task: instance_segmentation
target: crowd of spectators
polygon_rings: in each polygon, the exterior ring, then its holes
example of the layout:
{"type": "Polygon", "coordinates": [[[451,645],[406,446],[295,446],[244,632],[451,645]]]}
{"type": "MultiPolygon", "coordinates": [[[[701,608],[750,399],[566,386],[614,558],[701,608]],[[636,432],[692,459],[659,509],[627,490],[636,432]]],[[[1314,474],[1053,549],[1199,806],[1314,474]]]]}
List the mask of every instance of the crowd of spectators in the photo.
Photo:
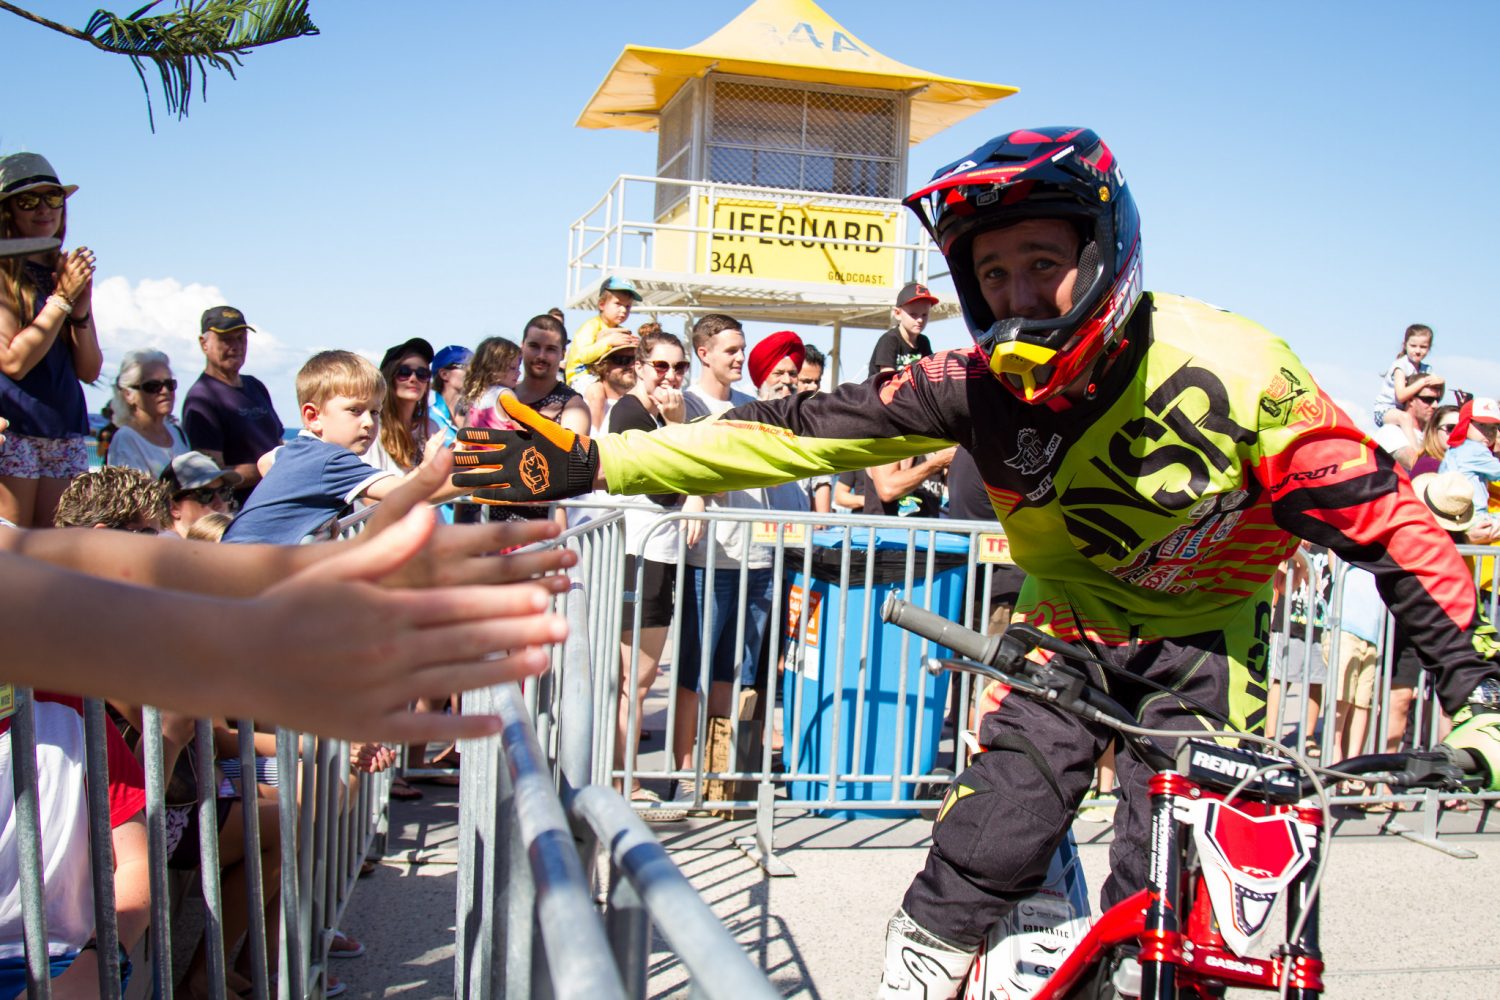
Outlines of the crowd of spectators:
{"type": "MultiPolygon", "coordinates": [[[[544,575],[571,563],[564,553],[494,559],[494,552],[544,538],[546,533],[505,527],[465,529],[434,543],[451,564],[438,566],[418,541],[433,536],[431,520],[402,516],[419,504],[412,487],[358,546],[240,546],[244,556],[183,540],[213,543],[227,535],[295,544],[356,498],[390,496],[390,483],[410,481],[423,456],[454,431],[449,406],[459,398],[468,351],[437,357],[444,395],[428,407],[434,352],[418,338],[387,352],[382,370],[348,352],[312,360],[298,384],[303,433],[284,448],[282,421],[264,384],[242,372],[252,329],[241,312],[227,305],[201,316],[202,372],[177,410],[178,385],[167,354],[145,347],[123,353],[108,384],[110,421],[91,467],[83,384],[100,382],[104,358],[96,335],[92,295],[95,255],[85,247],[64,249],[71,186],[37,153],[0,157],[0,543],[11,575],[12,653],[19,658],[0,685],[0,745],[10,788],[12,683],[118,695],[105,702],[113,725],[105,729],[119,955],[99,955],[94,933],[82,701],[37,688],[32,697],[42,858],[53,996],[95,996],[101,968],[131,977],[129,956],[151,923],[149,861],[143,827],[142,708],[130,695],[167,708],[159,735],[171,781],[167,789],[166,850],[169,868],[198,868],[195,716],[171,711],[172,706],[256,714],[329,735],[408,730],[388,714],[390,695],[340,690],[333,702],[336,676],[360,677],[371,693],[395,679],[415,696],[411,681],[426,663],[466,689],[500,676],[534,674],[546,664],[540,647],[562,637],[562,620],[541,610],[562,580],[544,575]],[[453,665],[450,651],[394,651],[396,638],[445,631],[476,649],[473,666],[453,665]],[[420,589],[453,586],[461,608],[426,622],[420,589]],[[264,631],[216,647],[204,634],[229,622],[259,621],[264,631]],[[99,637],[57,637],[58,611],[87,618],[99,637]],[[330,469],[359,480],[340,498],[326,497],[330,469]],[[283,599],[308,609],[306,623],[275,609],[283,599]],[[482,585],[542,576],[518,589],[482,585]],[[301,691],[283,690],[291,676],[305,676],[301,691]],[[300,462],[300,449],[324,448],[311,462],[300,462]],[[257,656],[274,649],[286,662],[267,662],[257,656]],[[388,651],[382,663],[355,650],[388,651]],[[325,676],[296,671],[298,659],[325,676]]],[[[250,781],[238,778],[238,732],[222,717],[212,720],[228,996],[249,995],[248,890],[242,816],[247,809],[260,818],[260,867],[268,937],[275,946],[281,862],[273,735],[257,732],[258,773],[250,781]]],[[[8,792],[0,806],[0,999],[25,993],[18,812],[8,792]]],[[[340,803],[352,807],[358,775],[390,768],[395,755],[384,743],[353,743],[340,803]]],[[[178,996],[211,997],[205,945],[202,940],[177,985],[178,996]]],[[[450,737],[492,731],[493,721],[418,722],[409,732],[450,737]]],[[[326,955],[357,957],[364,947],[336,931],[328,931],[326,955]]],[[[344,991],[336,977],[324,976],[324,995],[344,991]]],[[[396,696],[395,715],[418,699],[396,696]]],[[[434,484],[446,478],[442,464],[428,474],[434,484]]]]}

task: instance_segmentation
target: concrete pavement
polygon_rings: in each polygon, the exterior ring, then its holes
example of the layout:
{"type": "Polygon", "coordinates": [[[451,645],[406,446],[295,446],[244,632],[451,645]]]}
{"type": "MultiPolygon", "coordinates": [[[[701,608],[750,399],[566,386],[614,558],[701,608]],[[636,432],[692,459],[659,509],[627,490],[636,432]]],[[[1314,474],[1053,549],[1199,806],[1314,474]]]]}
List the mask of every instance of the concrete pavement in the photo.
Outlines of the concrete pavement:
{"type": "MultiPolygon", "coordinates": [[[[696,820],[656,828],[673,857],[728,927],[785,996],[826,1000],[870,997],[878,977],[884,924],[925,855],[929,825],[920,820],[861,820],[845,822],[810,817],[787,819],[777,826],[777,851],[797,875],[773,880],[733,845],[733,838],[750,833],[749,823],[696,820]]],[[[1496,995],[1500,960],[1500,841],[1481,813],[1445,813],[1440,827],[1446,842],[1476,851],[1474,860],[1459,860],[1396,836],[1391,829],[1407,817],[1379,820],[1361,816],[1342,819],[1329,858],[1322,923],[1330,1000],[1362,998],[1475,998],[1496,995]]],[[[369,947],[366,957],[336,963],[333,973],[351,984],[347,997],[439,997],[451,995],[455,868],[452,835],[457,816],[455,790],[428,787],[423,803],[395,803],[391,851],[377,872],[360,883],[343,926],[369,947]]],[[[1074,827],[1092,889],[1101,885],[1107,865],[1108,825],[1081,823],[1074,827]]],[[[651,997],[687,997],[686,972],[658,940],[651,962],[651,997]]]]}

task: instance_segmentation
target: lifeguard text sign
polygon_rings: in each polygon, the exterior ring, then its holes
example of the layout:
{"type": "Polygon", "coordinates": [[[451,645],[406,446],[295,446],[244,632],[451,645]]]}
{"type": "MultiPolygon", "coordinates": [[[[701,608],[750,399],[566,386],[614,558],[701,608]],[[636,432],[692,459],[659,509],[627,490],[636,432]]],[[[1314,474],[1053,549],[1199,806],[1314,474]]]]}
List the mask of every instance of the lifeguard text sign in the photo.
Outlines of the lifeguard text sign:
{"type": "MultiPolygon", "coordinates": [[[[826,284],[896,288],[897,282],[895,249],[897,214],[849,207],[738,199],[720,199],[713,203],[712,239],[700,242],[698,273],[826,284]]],[[[699,219],[708,219],[708,197],[700,200],[699,219]]]]}

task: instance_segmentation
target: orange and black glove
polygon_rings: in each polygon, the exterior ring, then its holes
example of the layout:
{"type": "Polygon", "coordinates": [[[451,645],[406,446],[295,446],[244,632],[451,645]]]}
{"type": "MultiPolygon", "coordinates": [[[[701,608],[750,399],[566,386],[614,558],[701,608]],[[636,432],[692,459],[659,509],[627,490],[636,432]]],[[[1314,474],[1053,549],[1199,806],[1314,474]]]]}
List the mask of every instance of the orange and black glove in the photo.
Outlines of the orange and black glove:
{"type": "Polygon", "coordinates": [[[518,425],[518,429],[464,428],[458,432],[458,449],[454,455],[453,485],[470,490],[476,502],[492,504],[537,504],[579,496],[592,491],[599,463],[598,448],[590,439],[565,428],[522,403],[510,392],[502,392],[495,406],[518,425]]]}

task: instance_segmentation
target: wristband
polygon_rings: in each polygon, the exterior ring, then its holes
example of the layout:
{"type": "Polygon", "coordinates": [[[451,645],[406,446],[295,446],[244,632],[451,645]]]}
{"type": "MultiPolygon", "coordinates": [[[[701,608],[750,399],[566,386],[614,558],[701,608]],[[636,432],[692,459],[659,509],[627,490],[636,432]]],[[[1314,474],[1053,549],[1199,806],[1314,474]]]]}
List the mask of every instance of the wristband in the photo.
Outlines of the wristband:
{"type": "Polygon", "coordinates": [[[81,317],[73,316],[69,317],[71,323],[78,325],[90,323],[92,320],[92,315],[91,312],[81,317]]]}
{"type": "Polygon", "coordinates": [[[71,314],[73,307],[73,303],[64,295],[59,292],[53,292],[46,300],[45,304],[59,307],[66,313],[71,314]]]}

